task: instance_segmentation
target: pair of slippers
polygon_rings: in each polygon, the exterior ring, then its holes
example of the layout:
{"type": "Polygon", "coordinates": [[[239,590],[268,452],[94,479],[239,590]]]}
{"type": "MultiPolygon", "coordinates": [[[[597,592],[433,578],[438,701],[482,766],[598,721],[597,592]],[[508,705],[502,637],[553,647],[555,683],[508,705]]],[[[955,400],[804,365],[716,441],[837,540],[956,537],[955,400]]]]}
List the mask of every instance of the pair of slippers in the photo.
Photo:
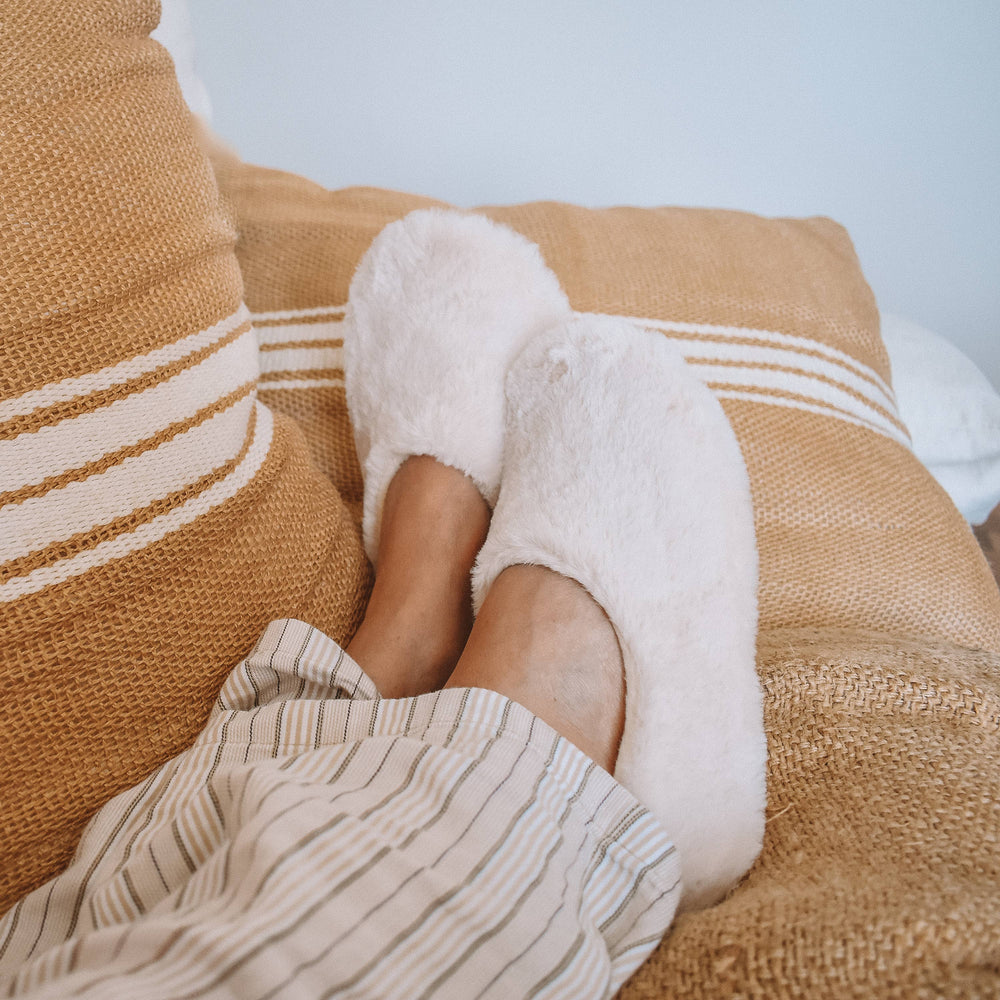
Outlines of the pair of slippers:
{"type": "Polygon", "coordinates": [[[382,230],[353,278],[344,331],[347,397],[364,474],[364,541],[374,561],[385,492],[398,467],[411,455],[429,455],[469,476],[494,510],[489,533],[472,575],[473,606],[477,610],[499,572],[514,564],[540,564],[579,582],[600,605],[615,628],[624,660],[626,689],[625,725],[614,776],[661,820],[680,852],[685,910],[715,903],[746,872],[760,851],[764,824],[766,747],[755,662],[757,559],[749,484],[738,444],[718,402],[664,336],[615,317],[575,314],[535,244],[481,216],[433,209],[418,211],[382,230]]]}

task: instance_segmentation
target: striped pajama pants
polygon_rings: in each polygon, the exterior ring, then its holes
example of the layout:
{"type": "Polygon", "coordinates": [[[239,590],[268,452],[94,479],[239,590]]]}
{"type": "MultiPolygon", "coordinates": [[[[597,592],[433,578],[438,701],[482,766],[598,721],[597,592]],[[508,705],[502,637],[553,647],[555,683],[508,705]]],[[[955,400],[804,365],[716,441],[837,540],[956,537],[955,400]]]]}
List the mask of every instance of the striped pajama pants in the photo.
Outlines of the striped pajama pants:
{"type": "Polygon", "coordinates": [[[611,996],[654,948],[670,924],[679,894],[679,860],[664,830],[631,795],[592,761],[521,706],[491,691],[458,688],[407,699],[379,699],[372,682],[336,643],[303,622],[284,620],[270,624],[254,651],[229,675],[203,732],[192,747],[136,787],[110,801],[89,823],[71,867],[18,903],[0,923],[0,995],[37,997],[206,998],[334,997],[583,998],[611,996]]]}

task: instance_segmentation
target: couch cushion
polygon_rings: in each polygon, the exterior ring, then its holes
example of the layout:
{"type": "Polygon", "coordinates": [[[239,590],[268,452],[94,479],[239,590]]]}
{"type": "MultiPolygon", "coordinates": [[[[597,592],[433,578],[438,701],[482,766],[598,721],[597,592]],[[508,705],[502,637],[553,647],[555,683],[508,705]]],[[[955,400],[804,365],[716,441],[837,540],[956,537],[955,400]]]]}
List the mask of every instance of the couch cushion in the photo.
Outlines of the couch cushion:
{"type": "MultiPolygon", "coordinates": [[[[555,202],[479,209],[536,240],[578,310],[630,316],[672,338],[719,396],[737,434],[750,472],[761,560],[760,626],[857,628],[946,639],[962,645],[1000,651],[1000,599],[973,534],[942,488],[915,457],[897,411],[876,306],[845,230],[829,219],[770,219],[733,211],[675,208],[617,208],[594,210],[555,202]]],[[[216,147],[213,158],[221,188],[237,220],[239,258],[262,346],[263,398],[305,426],[316,456],[357,512],[362,489],[342,388],[339,328],[353,270],[372,239],[387,222],[436,201],[367,187],[330,191],[296,176],[244,165],[234,156],[216,147]],[[296,352],[283,350],[285,338],[295,338],[296,352]],[[313,343],[326,353],[309,353],[313,343]]]]}
{"type": "Polygon", "coordinates": [[[312,464],[304,436],[294,421],[261,405],[257,397],[258,351],[233,250],[236,234],[222,209],[211,168],[198,146],[166,52],[147,37],[159,10],[153,0],[25,0],[4,6],[0,164],[4,297],[0,312],[0,682],[3,686],[0,851],[0,910],[66,863],[84,821],[111,795],[141,780],[197,734],[225,675],[275,616],[305,617],[335,638],[346,639],[358,621],[371,574],[353,521],[332,483],[312,464]]]}
{"type": "Polygon", "coordinates": [[[716,908],[679,917],[664,942],[621,992],[621,1000],[752,998],[758,1000],[869,998],[908,1000],[919,997],[974,998],[1000,996],[1000,849],[1000,655],[966,650],[944,641],[916,640],[844,630],[780,629],[760,635],[758,660],[765,696],[765,724],[769,742],[769,804],[763,852],[744,882],[716,908]]]}

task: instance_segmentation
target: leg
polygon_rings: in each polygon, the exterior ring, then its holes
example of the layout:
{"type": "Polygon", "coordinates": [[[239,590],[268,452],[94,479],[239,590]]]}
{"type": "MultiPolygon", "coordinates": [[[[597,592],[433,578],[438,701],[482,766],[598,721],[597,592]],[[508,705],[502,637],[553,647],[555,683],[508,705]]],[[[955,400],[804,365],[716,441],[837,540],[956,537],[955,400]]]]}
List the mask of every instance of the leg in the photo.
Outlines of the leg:
{"type": "Polygon", "coordinates": [[[514,565],[503,571],[494,582],[481,608],[468,643],[447,686],[483,687],[503,694],[532,711],[608,771],[613,772],[624,721],[625,691],[622,660],[614,630],[602,609],[578,583],[544,567],[535,565],[514,565]]]}
{"type": "Polygon", "coordinates": [[[581,317],[534,339],[512,366],[506,382],[507,416],[502,489],[473,573],[473,595],[488,642],[479,643],[479,620],[467,649],[475,670],[462,658],[454,680],[492,684],[528,706],[601,762],[661,819],[680,849],[685,875],[684,906],[701,906],[719,899],[745,872],[760,849],[763,827],[765,746],[760,689],[754,663],[756,622],[756,554],[749,484],[737,443],[720,405],[663,337],[611,318],[581,317]],[[577,616],[590,601],[589,617],[552,618],[556,587],[568,596],[577,582],[577,616]],[[491,656],[490,645],[519,652],[522,662],[491,656]]]}
{"type": "Polygon", "coordinates": [[[378,543],[376,580],[364,621],[348,647],[348,653],[364,667],[383,697],[407,697],[440,688],[453,670],[473,625],[469,576],[476,555],[486,536],[490,510],[472,481],[458,471],[425,455],[407,458],[393,478],[385,497],[378,543]]]}
{"type": "Polygon", "coordinates": [[[345,385],[365,480],[364,533],[366,549],[376,568],[376,581],[366,619],[349,648],[385,696],[404,696],[440,688],[454,667],[472,624],[468,574],[488,527],[489,509],[498,492],[503,436],[503,379],[508,366],[526,341],[570,313],[566,297],[535,246],[517,234],[482,217],[426,209],[388,226],[374,241],[354,276],[344,328],[345,385]]]}
{"type": "Polygon", "coordinates": [[[513,566],[497,577],[473,627],[469,574],[489,526],[489,509],[469,478],[425,455],[408,459],[393,479],[386,496],[381,525],[376,582],[363,624],[346,650],[366,670],[383,697],[407,697],[447,686],[486,688],[503,694],[532,711],[611,773],[624,721],[624,681],[621,655],[613,629],[602,609],[577,582],[539,566],[513,566]]]}

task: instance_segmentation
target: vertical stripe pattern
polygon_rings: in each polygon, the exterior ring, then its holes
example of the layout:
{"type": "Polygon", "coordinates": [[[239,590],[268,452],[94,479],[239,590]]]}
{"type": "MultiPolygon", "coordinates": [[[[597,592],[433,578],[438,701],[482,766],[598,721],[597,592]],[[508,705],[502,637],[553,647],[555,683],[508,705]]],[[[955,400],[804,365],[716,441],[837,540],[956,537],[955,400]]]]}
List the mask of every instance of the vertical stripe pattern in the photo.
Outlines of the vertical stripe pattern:
{"type": "Polygon", "coordinates": [[[334,642],[302,621],[282,620],[271,624],[252,654],[230,673],[203,733],[189,750],[107,805],[88,826],[73,866],[13,908],[0,924],[0,992],[7,996],[216,998],[317,997],[610,997],[652,950],[670,923],[679,893],[679,860],[662,827],[614,779],[522,707],[490,691],[455,689],[410,699],[380,700],[370,680],[334,642]]]}

